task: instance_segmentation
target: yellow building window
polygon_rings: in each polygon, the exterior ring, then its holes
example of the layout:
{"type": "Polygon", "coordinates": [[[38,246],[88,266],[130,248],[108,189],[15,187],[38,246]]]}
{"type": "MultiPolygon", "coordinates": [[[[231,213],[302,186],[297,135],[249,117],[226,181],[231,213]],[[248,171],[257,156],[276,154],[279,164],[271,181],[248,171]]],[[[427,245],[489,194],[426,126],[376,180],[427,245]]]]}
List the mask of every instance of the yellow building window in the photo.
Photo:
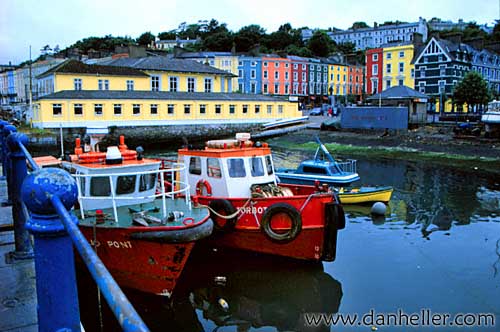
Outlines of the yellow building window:
{"type": "Polygon", "coordinates": [[[139,104],[133,104],[133,108],[132,111],[133,115],[140,115],[141,111],[141,105],[139,104]]]}
{"type": "Polygon", "coordinates": [[[62,104],[52,104],[53,117],[54,116],[62,116],[62,104]]]}
{"type": "Polygon", "coordinates": [[[260,112],[260,110],[261,106],[259,105],[255,105],[255,114],[259,114],[260,112]]]}
{"type": "Polygon", "coordinates": [[[271,105],[267,105],[267,114],[272,114],[273,106],[271,105]]]}
{"type": "Polygon", "coordinates": [[[150,114],[153,115],[158,115],[158,104],[151,104],[150,107],[150,114]]]}
{"type": "Polygon", "coordinates": [[[217,114],[221,114],[222,110],[222,105],[218,104],[217,104],[215,106],[215,113],[217,114]]]}
{"type": "Polygon", "coordinates": [[[121,116],[122,114],[122,104],[114,104],[113,107],[113,114],[116,116],[121,116]]]}
{"type": "Polygon", "coordinates": [[[230,105],[229,106],[229,113],[231,114],[235,114],[236,109],[236,105],[232,104],[230,105]]]}
{"type": "Polygon", "coordinates": [[[208,105],[204,104],[200,104],[199,107],[199,113],[203,115],[204,114],[206,114],[206,106],[208,105]]]}
{"type": "Polygon", "coordinates": [[[74,104],[74,115],[77,116],[82,116],[83,114],[83,104],[74,104]]]}
{"type": "Polygon", "coordinates": [[[103,114],[103,104],[94,104],[94,115],[98,116],[102,116],[103,114]]]}
{"type": "Polygon", "coordinates": [[[189,104],[184,104],[184,114],[190,114],[191,112],[191,105],[189,104]]]}
{"type": "Polygon", "coordinates": [[[243,105],[242,107],[242,111],[244,114],[248,113],[248,105],[243,105]]]}
{"type": "Polygon", "coordinates": [[[167,114],[170,115],[174,115],[175,111],[175,105],[173,104],[168,104],[167,109],[167,114]]]}
{"type": "Polygon", "coordinates": [[[278,113],[281,114],[283,113],[283,105],[278,105],[278,113]]]}

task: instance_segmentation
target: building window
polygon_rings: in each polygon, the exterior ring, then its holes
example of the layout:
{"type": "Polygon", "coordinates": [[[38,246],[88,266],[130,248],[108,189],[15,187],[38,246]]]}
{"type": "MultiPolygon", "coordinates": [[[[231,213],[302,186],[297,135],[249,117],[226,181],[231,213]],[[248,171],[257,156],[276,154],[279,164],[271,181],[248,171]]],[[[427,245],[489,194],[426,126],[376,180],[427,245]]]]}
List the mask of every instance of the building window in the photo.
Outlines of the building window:
{"type": "Polygon", "coordinates": [[[195,92],[195,78],[191,77],[189,77],[188,80],[188,92],[195,92]]]}
{"type": "Polygon", "coordinates": [[[274,84],[274,94],[279,94],[279,84],[274,84]]]}
{"type": "Polygon", "coordinates": [[[133,91],[134,89],[134,81],[132,80],[127,80],[126,83],[128,92],[129,91],[133,91]]]}
{"type": "Polygon", "coordinates": [[[150,107],[150,114],[153,115],[158,115],[158,104],[151,104],[150,107]]]}
{"type": "Polygon", "coordinates": [[[391,80],[386,80],[386,88],[390,88],[391,86],[391,80]]]}
{"type": "Polygon", "coordinates": [[[442,80],[441,79],[438,83],[439,87],[439,93],[444,93],[445,91],[445,87],[446,81],[442,80]]]}
{"type": "Polygon", "coordinates": [[[391,73],[391,64],[386,64],[386,73],[391,73]]]}
{"type": "Polygon", "coordinates": [[[200,104],[199,107],[199,113],[202,114],[206,114],[206,104],[200,104]]]}
{"type": "Polygon", "coordinates": [[[298,64],[294,63],[293,65],[293,69],[298,69],[298,64]]]}
{"type": "Polygon", "coordinates": [[[102,116],[103,114],[103,104],[94,104],[94,115],[98,116],[102,116]]]}
{"type": "Polygon", "coordinates": [[[82,79],[78,78],[75,78],[74,81],[74,90],[82,90],[82,79]]]}
{"type": "Polygon", "coordinates": [[[244,114],[248,113],[248,105],[242,105],[242,113],[244,114]]]}
{"type": "Polygon", "coordinates": [[[251,79],[255,79],[256,77],[256,70],[254,69],[251,70],[251,76],[250,74],[251,78],[251,79]]]}
{"type": "Polygon", "coordinates": [[[263,93],[266,94],[268,93],[268,84],[263,84],[263,93]]]}
{"type": "Polygon", "coordinates": [[[252,66],[250,67],[256,67],[257,62],[255,61],[251,61],[250,65],[252,66]]]}
{"type": "Polygon", "coordinates": [[[424,93],[425,93],[425,82],[419,82],[419,92],[424,93]]]}
{"type": "Polygon", "coordinates": [[[404,71],[404,62],[400,62],[399,65],[399,73],[403,73],[404,71]]]}
{"type": "Polygon", "coordinates": [[[400,79],[399,82],[398,80],[399,86],[403,86],[404,84],[404,80],[400,79]]]}
{"type": "Polygon", "coordinates": [[[177,92],[178,88],[178,78],[176,77],[169,77],[169,91],[172,92],[177,92]]]}
{"type": "Polygon", "coordinates": [[[283,113],[283,109],[284,109],[283,105],[278,105],[278,114],[282,114],[283,113]]]}
{"type": "Polygon", "coordinates": [[[372,61],[378,61],[378,54],[372,54],[372,61]]]}
{"type": "Polygon", "coordinates": [[[235,114],[236,106],[237,105],[232,104],[230,105],[229,106],[229,114],[235,114]]]}
{"type": "Polygon", "coordinates": [[[411,72],[411,78],[414,78],[415,76],[415,71],[412,67],[411,72]]]}
{"type": "Polygon", "coordinates": [[[271,105],[267,105],[267,114],[272,114],[273,106],[271,105]]]}
{"type": "Polygon", "coordinates": [[[274,77],[276,80],[279,79],[279,72],[275,71],[274,73],[274,77]]]}
{"type": "Polygon", "coordinates": [[[160,77],[158,76],[151,76],[151,91],[159,91],[160,89],[160,77]]]}
{"type": "Polygon", "coordinates": [[[133,104],[132,111],[133,109],[133,115],[140,115],[141,111],[141,105],[139,104],[133,104]]]}
{"type": "Polygon", "coordinates": [[[221,114],[222,110],[222,105],[218,104],[217,104],[215,106],[215,113],[217,114],[221,114]]]}
{"type": "Polygon", "coordinates": [[[289,80],[289,72],[285,72],[285,80],[289,80]]]}
{"type": "Polygon", "coordinates": [[[113,108],[114,115],[122,115],[122,104],[115,104],[114,103],[113,108]]]}
{"type": "Polygon", "coordinates": [[[287,83],[285,86],[284,94],[287,95],[289,94],[289,86],[287,83]]]}
{"type": "Polygon", "coordinates": [[[184,114],[190,114],[191,112],[191,105],[187,104],[184,104],[184,114]]]}
{"type": "Polygon", "coordinates": [[[266,69],[263,73],[263,78],[266,79],[268,78],[268,72],[266,69]]]}
{"type": "Polygon", "coordinates": [[[279,66],[279,62],[275,62],[275,68],[278,68],[279,66]]]}
{"type": "Polygon", "coordinates": [[[302,64],[302,70],[304,70],[305,72],[306,68],[306,64],[302,64]]]}
{"type": "Polygon", "coordinates": [[[244,74],[242,69],[239,69],[238,72],[238,76],[241,78],[245,77],[243,76],[244,74]]]}
{"type": "Polygon", "coordinates": [[[445,65],[441,65],[439,66],[440,72],[440,76],[445,76],[446,74],[446,67],[445,65]]]}
{"type": "Polygon", "coordinates": [[[404,56],[404,51],[400,51],[399,54],[399,58],[403,58],[404,56]]]}
{"type": "Polygon", "coordinates": [[[251,90],[250,92],[255,94],[256,92],[256,83],[252,82],[250,85],[251,90]]]}
{"type": "Polygon", "coordinates": [[[264,61],[263,64],[264,67],[268,67],[268,62],[266,61],[264,61]]]}
{"type": "Polygon", "coordinates": [[[175,105],[173,104],[168,104],[167,109],[167,114],[172,115],[174,114],[175,109],[175,105]]]}
{"type": "Polygon", "coordinates": [[[109,90],[109,80],[105,79],[99,79],[98,82],[98,90],[109,90]]]}
{"type": "Polygon", "coordinates": [[[212,79],[208,78],[205,78],[204,83],[205,83],[204,85],[205,89],[205,93],[209,93],[212,92],[212,79]]]}
{"type": "Polygon", "coordinates": [[[391,59],[392,57],[392,55],[389,51],[386,55],[386,59],[391,59]]]}
{"type": "Polygon", "coordinates": [[[74,104],[74,115],[77,116],[82,116],[83,114],[83,105],[81,104],[74,104]]]}
{"type": "Polygon", "coordinates": [[[52,104],[53,116],[61,116],[62,114],[62,104],[52,104]]]}
{"type": "Polygon", "coordinates": [[[259,114],[260,112],[261,105],[260,107],[260,105],[256,105],[255,104],[254,109],[255,114],[259,114]]]}
{"type": "Polygon", "coordinates": [[[306,81],[306,72],[302,72],[302,81],[306,81]]]}

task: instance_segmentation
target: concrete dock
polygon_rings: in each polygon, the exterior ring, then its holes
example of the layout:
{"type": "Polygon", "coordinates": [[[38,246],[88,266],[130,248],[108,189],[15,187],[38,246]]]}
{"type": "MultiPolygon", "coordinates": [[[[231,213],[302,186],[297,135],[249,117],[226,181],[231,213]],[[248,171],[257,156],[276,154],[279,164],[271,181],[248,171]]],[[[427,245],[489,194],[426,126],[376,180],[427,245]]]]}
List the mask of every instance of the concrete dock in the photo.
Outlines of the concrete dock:
{"type": "MultiPolygon", "coordinates": [[[[38,332],[37,318],[36,283],[35,276],[34,259],[10,262],[9,253],[15,251],[14,238],[14,232],[11,227],[12,223],[12,206],[0,206],[0,332],[38,332]]],[[[0,180],[0,202],[6,201],[7,197],[7,186],[5,180],[0,180]]]]}

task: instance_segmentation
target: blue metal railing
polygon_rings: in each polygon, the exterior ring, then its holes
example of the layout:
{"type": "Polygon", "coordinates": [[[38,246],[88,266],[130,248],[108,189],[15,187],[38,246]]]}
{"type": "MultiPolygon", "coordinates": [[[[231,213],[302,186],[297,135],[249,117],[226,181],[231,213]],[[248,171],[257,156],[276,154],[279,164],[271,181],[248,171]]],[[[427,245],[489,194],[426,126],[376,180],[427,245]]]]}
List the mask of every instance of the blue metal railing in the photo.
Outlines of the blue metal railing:
{"type": "Polygon", "coordinates": [[[73,246],[76,248],[124,331],[136,332],[149,331],[147,327],[77,227],[77,218],[69,211],[77,201],[77,184],[69,172],[56,168],[40,168],[33,159],[26,147],[28,140],[26,135],[17,133],[13,126],[0,122],[0,138],[3,167],[8,184],[9,199],[12,205],[14,224],[15,250],[11,255],[13,259],[24,259],[33,257],[34,252],[36,275],[39,332],[66,331],[80,331],[80,318],[74,261],[73,246]],[[34,236],[34,250],[32,249],[29,232],[34,236]],[[34,171],[28,175],[27,162],[34,171]],[[29,218],[23,206],[29,210],[29,218]]]}

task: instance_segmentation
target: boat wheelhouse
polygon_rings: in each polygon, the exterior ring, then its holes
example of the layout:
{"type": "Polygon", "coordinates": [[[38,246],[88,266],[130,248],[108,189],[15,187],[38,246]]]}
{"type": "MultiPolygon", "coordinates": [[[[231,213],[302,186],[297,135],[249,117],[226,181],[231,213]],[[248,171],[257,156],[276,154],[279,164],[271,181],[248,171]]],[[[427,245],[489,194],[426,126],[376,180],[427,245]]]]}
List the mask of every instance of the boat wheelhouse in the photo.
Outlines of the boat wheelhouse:
{"type": "Polygon", "coordinates": [[[120,285],[163,296],[170,296],[196,241],[212,234],[212,225],[207,208],[192,206],[189,193],[189,185],[180,177],[172,181],[174,174],[186,174],[183,165],[175,164],[160,169],[162,161],[142,157],[142,150],[134,151],[128,150],[121,136],[119,147],[108,147],[107,153],[97,152],[83,152],[78,138],[74,154],[66,157],[61,166],[69,171],[76,179],[78,191],[78,206],[74,210],[79,219],[79,227],[86,238],[94,247],[97,254],[120,285]]]}
{"type": "Polygon", "coordinates": [[[494,100],[488,104],[488,110],[481,116],[481,120],[485,125],[485,137],[500,137],[500,101],[494,100]]]}
{"type": "Polygon", "coordinates": [[[265,143],[251,142],[249,134],[237,134],[236,139],[208,141],[205,148],[201,150],[183,148],[178,151],[179,161],[187,165],[187,181],[191,187],[190,194],[194,196],[193,200],[204,206],[208,206],[214,225],[215,234],[207,240],[214,246],[230,247],[302,259],[331,261],[335,259],[337,231],[345,226],[345,221],[342,208],[332,192],[319,191],[315,186],[281,185],[277,182],[270,148],[265,143]]]}

